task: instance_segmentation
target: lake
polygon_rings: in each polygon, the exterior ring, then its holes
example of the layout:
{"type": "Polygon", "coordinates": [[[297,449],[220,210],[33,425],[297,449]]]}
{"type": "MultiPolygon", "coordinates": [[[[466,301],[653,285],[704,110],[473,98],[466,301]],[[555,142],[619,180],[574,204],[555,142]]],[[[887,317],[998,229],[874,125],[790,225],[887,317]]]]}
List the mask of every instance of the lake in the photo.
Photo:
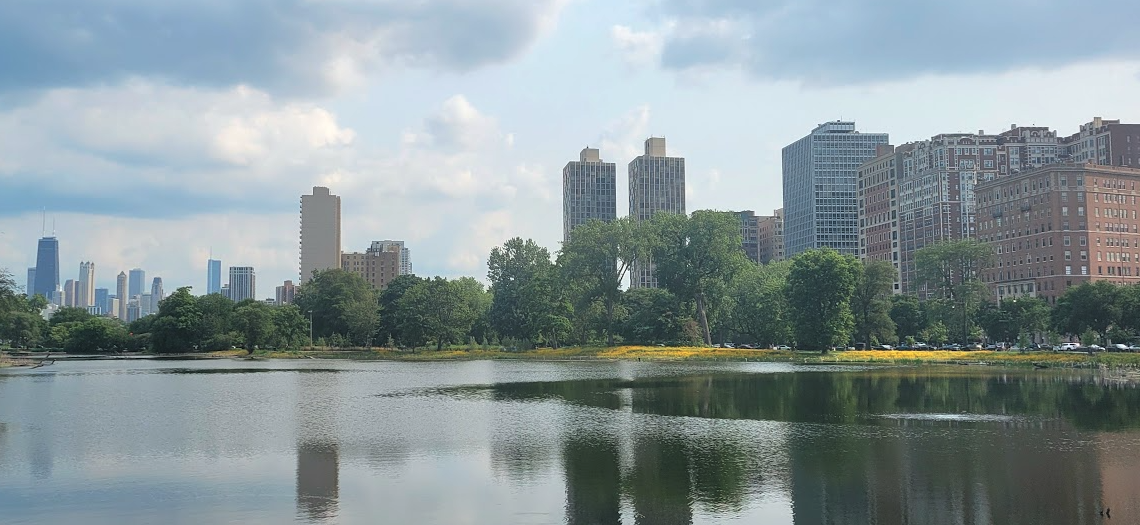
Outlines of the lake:
{"type": "Polygon", "coordinates": [[[0,523],[151,524],[155,523],[628,524],[766,523],[777,524],[1105,524],[1101,509],[1111,507],[1112,523],[1140,523],[1140,389],[1081,371],[1003,370],[970,367],[873,369],[763,363],[487,362],[212,361],[68,361],[34,370],[0,370],[0,523]]]}

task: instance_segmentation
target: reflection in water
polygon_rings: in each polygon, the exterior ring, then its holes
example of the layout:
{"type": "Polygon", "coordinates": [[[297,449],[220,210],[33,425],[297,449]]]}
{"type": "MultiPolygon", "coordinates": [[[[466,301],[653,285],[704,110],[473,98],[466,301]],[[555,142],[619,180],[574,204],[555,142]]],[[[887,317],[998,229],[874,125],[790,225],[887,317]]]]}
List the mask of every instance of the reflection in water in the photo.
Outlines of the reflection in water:
{"type": "Polygon", "coordinates": [[[568,525],[616,525],[621,523],[621,477],[618,448],[613,436],[590,438],[574,434],[564,441],[562,452],[566,483],[566,520],[568,525]]]}
{"type": "Polygon", "coordinates": [[[635,464],[631,486],[637,525],[687,525],[692,523],[692,510],[689,457],[684,448],[684,444],[680,440],[651,438],[638,440],[635,444],[635,464]]]}
{"type": "Polygon", "coordinates": [[[313,522],[330,522],[338,515],[339,489],[339,446],[336,440],[336,373],[305,373],[297,375],[297,432],[296,503],[298,518],[313,522]]]}

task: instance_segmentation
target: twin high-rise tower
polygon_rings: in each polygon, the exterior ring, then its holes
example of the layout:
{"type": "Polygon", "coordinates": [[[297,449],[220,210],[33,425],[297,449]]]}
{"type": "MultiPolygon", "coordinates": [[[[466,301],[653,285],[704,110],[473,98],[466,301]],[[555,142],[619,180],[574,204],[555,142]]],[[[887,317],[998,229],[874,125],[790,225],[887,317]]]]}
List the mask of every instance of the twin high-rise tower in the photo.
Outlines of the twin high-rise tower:
{"type": "MultiPolygon", "coordinates": [[[[656,213],[661,212],[686,214],[685,158],[667,156],[665,138],[651,137],[644,142],[644,153],[631,161],[628,166],[629,198],[629,215],[636,223],[648,220],[656,213]]],[[[573,229],[592,219],[610,221],[616,219],[616,164],[602,162],[597,149],[587,148],[581,151],[579,160],[568,163],[563,171],[563,208],[564,240],[568,240],[573,229]]],[[[652,261],[639,261],[631,270],[631,287],[657,287],[652,261]]]]}

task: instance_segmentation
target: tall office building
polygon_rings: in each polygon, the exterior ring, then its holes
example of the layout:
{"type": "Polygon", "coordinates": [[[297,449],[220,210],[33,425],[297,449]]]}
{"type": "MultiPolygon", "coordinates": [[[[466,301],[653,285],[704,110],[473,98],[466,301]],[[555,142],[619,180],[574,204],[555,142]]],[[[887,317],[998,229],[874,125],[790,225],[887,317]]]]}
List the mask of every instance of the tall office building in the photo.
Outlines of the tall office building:
{"type": "Polygon", "coordinates": [[[209,259],[207,263],[207,280],[206,293],[208,294],[221,293],[222,283],[222,261],[213,259],[209,259]]]}
{"type": "Polygon", "coordinates": [[[564,242],[569,241],[570,231],[592,219],[604,221],[616,220],[616,164],[602,162],[598,148],[585,148],[580,153],[580,160],[567,163],[563,170],[563,218],[564,242]]]}
{"type": "Polygon", "coordinates": [[[87,307],[96,306],[94,290],[95,290],[95,278],[94,274],[95,266],[93,262],[81,262],[80,267],[77,285],[77,306],[86,308],[87,307]]]}
{"type": "Polygon", "coordinates": [[[159,303],[165,298],[163,286],[163,281],[161,277],[153,277],[150,296],[150,305],[147,313],[157,313],[159,310],[159,303]]]}
{"type": "Polygon", "coordinates": [[[294,303],[296,292],[296,287],[292,280],[285,280],[282,286],[276,286],[275,304],[279,306],[294,303]]]}
{"type": "Polygon", "coordinates": [[[313,272],[341,267],[341,197],[331,194],[328,187],[313,187],[313,195],[302,195],[300,209],[300,278],[299,283],[303,285],[311,277],[313,272]]]}
{"type": "Polygon", "coordinates": [[[66,307],[73,307],[77,306],[77,282],[72,279],[67,279],[63,286],[63,295],[64,299],[60,305],[66,307]]]}
{"type": "Polygon", "coordinates": [[[131,323],[139,319],[144,315],[140,303],[142,295],[133,297],[127,302],[125,322],[131,323]]]}
{"type": "Polygon", "coordinates": [[[94,305],[97,309],[97,315],[108,315],[113,310],[109,304],[110,295],[108,289],[104,288],[96,288],[94,291],[94,305]]]}
{"type": "Polygon", "coordinates": [[[253,267],[229,267],[229,287],[230,299],[235,302],[239,302],[248,299],[256,299],[256,291],[255,272],[253,267]]]}
{"type": "MultiPolygon", "coordinates": [[[[657,212],[686,214],[685,159],[680,157],[668,157],[666,153],[666,142],[664,138],[650,137],[645,142],[644,154],[633,159],[628,166],[629,188],[629,216],[637,223],[649,220],[657,212]]],[[[652,260],[638,261],[631,266],[631,288],[647,287],[654,288],[658,285],[652,260]]]]}
{"type": "MultiPolygon", "coordinates": [[[[392,246],[398,247],[400,254],[399,267],[398,269],[399,275],[413,275],[410,257],[410,250],[405,247],[404,241],[398,240],[384,240],[382,241],[373,241],[370,250],[375,251],[389,251],[392,246]]],[[[343,257],[342,259],[342,267],[343,265],[343,257]]]]}
{"type": "Polygon", "coordinates": [[[36,269],[35,267],[29,267],[27,270],[27,278],[25,290],[26,295],[30,298],[34,296],[36,269]]]}
{"type": "Polygon", "coordinates": [[[876,146],[888,143],[888,135],[884,133],[859,133],[854,122],[835,121],[818,125],[809,135],[783,148],[782,155],[785,253],[789,258],[809,249],[829,247],[843,254],[858,255],[859,242],[857,193],[856,188],[858,167],[876,155],[876,146]]]}
{"type": "Polygon", "coordinates": [[[127,318],[128,294],[128,278],[126,273],[121,271],[117,276],[116,285],[116,298],[117,300],[116,317],[125,321],[127,318]]]}
{"type": "Polygon", "coordinates": [[[134,269],[130,270],[128,278],[128,297],[133,298],[146,292],[145,283],[145,271],[139,267],[134,269]]]}
{"type": "Polygon", "coordinates": [[[41,238],[38,242],[35,277],[34,294],[42,295],[46,298],[51,299],[60,286],[59,269],[59,247],[58,240],[53,236],[41,238]]]}

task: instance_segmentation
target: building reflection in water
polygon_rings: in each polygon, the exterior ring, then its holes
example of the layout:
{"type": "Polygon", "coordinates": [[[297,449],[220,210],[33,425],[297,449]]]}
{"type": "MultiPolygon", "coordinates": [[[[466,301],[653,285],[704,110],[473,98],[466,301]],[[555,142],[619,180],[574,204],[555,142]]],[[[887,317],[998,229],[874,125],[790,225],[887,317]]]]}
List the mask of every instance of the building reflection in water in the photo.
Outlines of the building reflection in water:
{"type": "Polygon", "coordinates": [[[296,506],[298,519],[314,523],[332,523],[338,515],[339,491],[339,448],[336,427],[336,388],[337,373],[329,371],[305,371],[296,373],[298,378],[297,399],[297,427],[296,506]]]}
{"type": "Polygon", "coordinates": [[[564,441],[562,453],[566,484],[566,525],[616,525],[621,523],[621,476],[618,447],[615,436],[601,436],[593,438],[576,435],[564,441]]]}

